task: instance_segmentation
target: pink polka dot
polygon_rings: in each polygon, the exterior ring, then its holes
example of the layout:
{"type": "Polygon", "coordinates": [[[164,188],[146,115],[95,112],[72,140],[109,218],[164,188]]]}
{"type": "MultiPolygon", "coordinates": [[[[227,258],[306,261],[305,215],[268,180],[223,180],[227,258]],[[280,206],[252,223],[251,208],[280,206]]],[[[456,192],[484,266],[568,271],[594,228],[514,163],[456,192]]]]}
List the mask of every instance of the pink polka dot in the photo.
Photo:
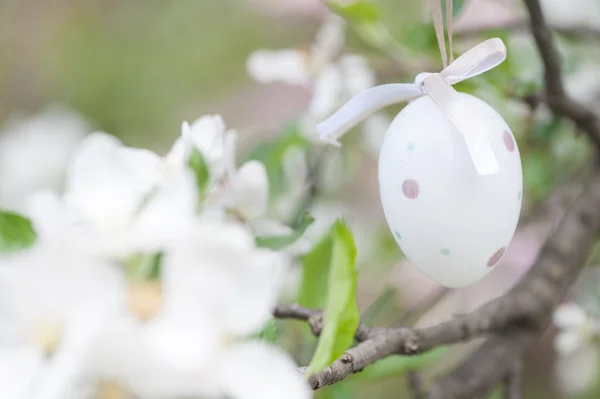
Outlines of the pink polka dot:
{"type": "Polygon", "coordinates": [[[503,139],[505,146],[509,152],[514,152],[515,148],[515,143],[514,139],[509,131],[504,131],[503,135],[503,139]]]}
{"type": "Polygon", "coordinates": [[[402,187],[403,194],[408,198],[410,199],[414,199],[418,197],[419,193],[419,186],[416,180],[410,179],[408,179],[403,182],[402,187]]]}
{"type": "Polygon", "coordinates": [[[492,267],[496,265],[504,255],[506,248],[502,247],[493,254],[488,261],[487,264],[488,267],[492,267]]]}

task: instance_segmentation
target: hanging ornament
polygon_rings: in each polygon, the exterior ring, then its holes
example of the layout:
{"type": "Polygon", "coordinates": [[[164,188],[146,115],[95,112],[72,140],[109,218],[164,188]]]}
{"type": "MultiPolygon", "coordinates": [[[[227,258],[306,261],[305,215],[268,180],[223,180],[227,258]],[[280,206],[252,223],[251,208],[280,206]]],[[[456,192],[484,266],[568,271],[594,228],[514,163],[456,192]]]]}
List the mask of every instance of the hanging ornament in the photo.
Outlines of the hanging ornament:
{"type": "MultiPolygon", "coordinates": [[[[509,126],[491,106],[474,96],[456,91],[452,85],[483,73],[502,63],[506,57],[506,47],[500,39],[494,38],[477,45],[447,65],[443,56],[445,67],[440,73],[420,73],[413,84],[387,84],[371,88],[356,96],[316,128],[322,139],[338,145],[337,139],[361,121],[381,108],[396,103],[409,101],[408,105],[395,117],[386,134],[380,153],[378,174],[381,199],[386,219],[394,237],[407,258],[432,279],[445,286],[455,288],[471,284],[481,279],[500,262],[514,234],[520,214],[522,195],[522,172],[519,151],[509,126]]],[[[436,32],[443,32],[440,10],[433,9],[436,32]]],[[[445,55],[445,48],[440,44],[441,52],[445,55]]]]}

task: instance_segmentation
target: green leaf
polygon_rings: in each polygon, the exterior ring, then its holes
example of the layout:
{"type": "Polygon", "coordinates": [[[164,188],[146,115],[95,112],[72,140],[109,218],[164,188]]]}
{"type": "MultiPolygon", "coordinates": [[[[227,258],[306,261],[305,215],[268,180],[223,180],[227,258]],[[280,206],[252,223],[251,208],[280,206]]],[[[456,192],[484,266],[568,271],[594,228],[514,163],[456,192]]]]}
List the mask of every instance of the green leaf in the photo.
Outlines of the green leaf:
{"type": "Polygon", "coordinates": [[[313,223],[314,219],[307,211],[301,215],[299,222],[293,227],[293,231],[290,235],[276,236],[264,236],[256,237],[256,245],[259,247],[267,248],[275,250],[279,250],[297,241],[304,233],[307,227],[313,223]]]}
{"type": "Polygon", "coordinates": [[[408,24],[403,30],[402,37],[402,42],[404,45],[404,51],[407,56],[419,58],[422,57],[433,57],[437,60],[440,56],[439,50],[436,38],[435,32],[432,28],[431,24],[420,22],[408,24]]]}
{"type": "Polygon", "coordinates": [[[346,4],[334,0],[330,0],[325,3],[330,9],[333,12],[339,15],[350,22],[354,23],[377,22],[380,18],[380,13],[375,4],[371,1],[359,0],[346,4]]]}
{"type": "Polygon", "coordinates": [[[554,172],[550,166],[548,158],[544,152],[536,152],[538,151],[530,153],[522,159],[523,165],[523,186],[527,189],[526,193],[531,195],[533,198],[540,199],[545,195],[546,195],[552,185],[554,172]]]}
{"type": "Polygon", "coordinates": [[[302,258],[303,268],[303,273],[298,302],[303,306],[315,309],[322,309],[325,305],[325,300],[327,292],[328,278],[330,266],[333,239],[329,233],[307,254],[302,258]]]}
{"type": "Polygon", "coordinates": [[[273,196],[283,191],[286,186],[285,176],[283,168],[283,160],[288,150],[294,147],[307,148],[309,142],[301,134],[300,130],[296,124],[291,124],[274,140],[261,143],[253,149],[246,160],[257,160],[263,163],[267,171],[269,182],[270,192],[273,196]]]}
{"type": "Polygon", "coordinates": [[[275,344],[278,338],[278,331],[275,319],[271,317],[263,329],[257,333],[250,336],[249,339],[257,339],[271,343],[275,344]]]}
{"type": "Polygon", "coordinates": [[[358,0],[345,4],[337,0],[327,0],[326,4],[332,12],[336,13],[350,23],[352,27],[361,38],[364,41],[375,48],[383,51],[397,59],[401,59],[401,49],[400,45],[395,39],[381,19],[381,13],[375,2],[366,0],[358,0]]]}
{"type": "Polygon", "coordinates": [[[357,396],[356,387],[352,384],[345,382],[340,383],[326,386],[318,390],[315,394],[314,399],[351,399],[357,396]]]}
{"type": "Polygon", "coordinates": [[[201,196],[205,193],[206,185],[207,187],[210,177],[210,172],[209,168],[204,159],[201,153],[198,149],[194,148],[191,152],[188,161],[188,166],[193,170],[196,180],[199,191],[201,196]]]}
{"type": "Polygon", "coordinates": [[[385,358],[367,367],[360,373],[356,375],[356,380],[375,380],[400,375],[408,371],[422,369],[438,361],[448,352],[449,348],[441,346],[428,352],[414,356],[404,356],[396,355],[385,358]]]}
{"type": "Polygon", "coordinates": [[[29,219],[16,213],[8,211],[0,211],[0,253],[10,253],[25,249],[33,245],[36,239],[36,233],[29,219]]]}
{"type": "Polygon", "coordinates": [[[339,220],[332,226],[332,238],[333,242],[332,249],[331,264],[328,282],[328,291],[324,311],[324,324],[315,353],[308,368],[307,376],[328,366],[348,349],[353,342],[355,332],[359,323],[359,315],[355,297],[357,275],[355,266],[356,256],[356,247],[350,230],[343,221],[339,220]]]}
{"type": "Polygon", "coordinates": [[[163,255],[162,251],[157,253],[138,253],[133,255],[126,261],[125,266],[129,276],[135,279],[148,280],[156,280],[160,278],[160,271],[163,255]]]}

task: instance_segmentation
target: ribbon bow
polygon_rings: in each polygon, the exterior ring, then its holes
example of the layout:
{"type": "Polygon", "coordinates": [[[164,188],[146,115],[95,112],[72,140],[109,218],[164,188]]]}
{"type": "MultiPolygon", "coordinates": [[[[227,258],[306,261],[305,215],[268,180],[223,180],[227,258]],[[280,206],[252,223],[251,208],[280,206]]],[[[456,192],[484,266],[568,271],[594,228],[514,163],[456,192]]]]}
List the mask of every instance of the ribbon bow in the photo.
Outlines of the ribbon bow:
{"type": "Polygon", "coordinates": [[[501,64],[506,58],[506,47],[500,38],[494,38],[485,41],[467,51],[439,73],[420,73],[413,84],[386,84],[370,88],[354,97],[332,115],[316,127],[321,139],[339,146],[337,139],[363,120],[380,109],[395,103],[413,100],[424,95],[428,95],[464,137],[475,168],[479,175],[490,175],[498,172],[499,166],[491,146],[489,138],[491,134],[489,126],[484,117],[470,110],[452,86],[457,83],[481,74],[501,64]]]}

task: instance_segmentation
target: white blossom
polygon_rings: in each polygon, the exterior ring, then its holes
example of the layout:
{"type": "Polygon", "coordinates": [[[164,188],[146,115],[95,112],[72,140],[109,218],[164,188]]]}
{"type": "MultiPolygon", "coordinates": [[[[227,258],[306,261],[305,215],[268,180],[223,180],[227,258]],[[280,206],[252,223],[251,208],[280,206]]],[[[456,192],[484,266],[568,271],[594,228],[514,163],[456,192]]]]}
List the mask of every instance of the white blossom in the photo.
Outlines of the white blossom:
{"type": "Polygon", "coordinates": [[[130,316],[106,327],[104,338],[95,352],[95,373],[108,380],[120,377],[123,384],[136,395],[149,398],[191,396],[218,397],[224,394],[235,398],[256,397],[277,397],[283,393],[269,389],[282,389],[281,385],[259,387],[259,391],[248,391],[252,386],[246,386],[251,368],[260,373],[253,363],[265,357],[271,361],[262,365],[265,379],[274,373],[296,389],[291,394],[299,398],[308,397],[308,389],[290,359],[264,344],[253,345],[246,342],[245,337],[264,326],[278,297],[284,271],[276,256],[269,251],[256,248],[249,230],[236,222],[217,223],[213,221],[199,220],[190,234],[166,255],[161,270],[160,304],[154,316],[141,325],[130,316]],[[234,365],[228,359],[235,360],[242,374],[230,374],[234,365]]]}
{"type": "Polygon", "coordinates": [[[253,79],[262,84],[283,82],[284,83],[296,85],[305,85],[310,82],[309,73],[306,56],[303,52],[291,49],[277,50],[272,50],[262,49],[254,52],[249,56],[246,62],[246,67],[249,74],[253,79]]]}
{"type": "Polygon", "coordinates": [[[594,0],[571,0],[567,2],[563,1],[549,0],[542,0],[541,5],[545,16],[552,25],[569,28],[589,28],[593,29],[600,27],[600,4],[594,0]]]}
{"type": "Polygon", "coordinates": [[[53,399],[95,397],[112,392],[146,398],[174,399],[184,397],[278,398],[283,396],[301,399],[310,397],[310,388],[289,356],[265,343],[249,341],[248,337],[264,328],[282,292],[293,253],[257,248],[254,235],[260,230],[282,236],[293,232],[290,227],[268,217],[269,189],[266,168],[256,160],[235,168],[235,132],[227,131],[219,115],[198,118],[191,126],[184,124],[181,136],[164,159],[151,151],[125,147],[118,139],[103,133],[93,133],[82,141],[68,167],[64,194],[41,190],[26,201],[25,214],[30,217],[38,236],[34,247],[0,258],[0,397],[12,399],[53,399]],[[187,165],[192,149],[200,151],[214,177],[207,193],[201,196],[194,173],[187,165]],[[264,386],[264,381],[276,378],[276,382],[264,386]]]}
{"type": "Polygon", "coordinates": [[[4,398],[34,399],[41,398],[63,398],[77,386],[97,329],[117,311],[122,289],[119,274],[112,264],[92,256],[74,245],[69,246],[62,242],[63,237],[56,237],[54,242],[48,239],[42,241],[27,252],[0,258],[0,289],[3,304],[0,308],[0,390],[0,396],[4,398]]]}
{"type": "Polygon", "coordinates": [[[559,330],[555,338],[554,345],[558,353],[565,356],[573,353],[590,340],[594,334],[595,322],[590,318],[582,307],[574,303],[566,303],[560,305],[555,311],[553,315],[553,323],[559,330]]]}
{"type": "Polygon", "coordinates": [[[28,197],[38,190],[49,189],[60,189],[63,180],[68,158],[77,144],[88,131],[87,123],[79,116],[66,108],[55,106],[46,109],[30,118],[20,117],[15,117],[8,121],[0,133],[0,206],[21,211],[28,197]]]}
{"type": "MultiPolygon", "coordinates": [[[[300,119],[301,131],[310,140],[316,140],[315,126],[329,116],[351,98],[375,84],[375,75],[366,58],[357,54],[342,54],[345,24],[341,18],[333,15],[324,22],[308,52],[292,49],[287,49],[276,51],[259,50],[249,56],[247,63],[247,69],[251,77],[260,83],[282,82],[290,84],[310,85],[312,93],[311,100],[304,115],[300,119]]],[[[367,121],[364,125],[364,135],[372,135],[375,125],[376,143],[380,141],[382,134],[376,123],[382,120],[378,115],[374,123],[367,121]]]]}
{"type": "Polygon", "coordinates": [[[191,124],[185,122],[182,124],[181,135],[175,142],[166,158],[166,162],[169,168],[177,169],[184,168],[193,148],[199,151],[210,168],[212,180],[217,180],[221,178],[225,172],[227,165],[225,161],[229,154],[230,136],[235,135],[234,130],[227,130],[224,121],[220,115],[208,115],[199,118],[191,124]]]}
{"type": "Polygon", "coordinates": [[[267,172],[263,164],[257,161],[249,161],[241,166],[232,179],[231,185],[233,204],[234,208],[246,219],[252,219],[264,216],[267,210],[268,202],[269,186],[267,172]]]}

